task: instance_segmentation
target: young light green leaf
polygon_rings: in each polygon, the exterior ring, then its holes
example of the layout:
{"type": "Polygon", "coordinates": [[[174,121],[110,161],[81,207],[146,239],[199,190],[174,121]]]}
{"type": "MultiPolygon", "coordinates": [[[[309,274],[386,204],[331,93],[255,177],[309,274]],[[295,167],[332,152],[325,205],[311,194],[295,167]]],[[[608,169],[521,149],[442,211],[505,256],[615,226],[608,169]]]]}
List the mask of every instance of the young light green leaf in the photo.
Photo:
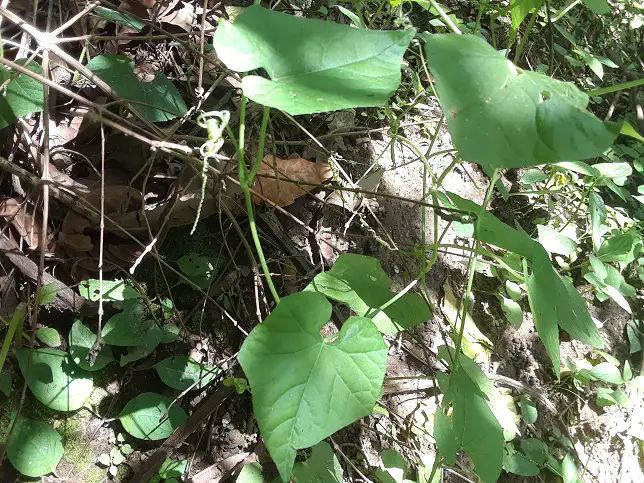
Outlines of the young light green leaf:
{"type": "Polygon", "coordinates": [[[111,458],[109,454],[103,453],[98,457],[98,463],[106,467],[111,465],[111,458]]]}
{"type": "Polygon", "coordinates": [[[523,292],[522,291],[521,286],[514,282],[510,280],[506,280],[505,284],[505,288],[506,292],[510,298],[516,302],[521,298],[523,292]]]}
{"type": "Polygon", "coordinates": [[[43,306],[47,305],[51,303],[55,300],[58,289],[57,285],[54,283],[50,283],[42,286],[40,294],[40,305],[43,306]]]}
{"type": "Polygon", "coordinates": [[[164,479],[175,478],[181,478],[186,471],[188,466],[188,460],[184,460],[174,461],[169,458],[167,458],[161,466],[158,471],[159,476],[164,479]]]}
{"type": "Polygon", "coordinates": [[[609,285],[605,285],[600,289],[604,292],[616,303],[623,309],[630,314],[632,313],[632,308],[631,310],[630,305],[626,299],[618,289],[613,286],[609,285]]]}
{"type": "Polygon", "coordinates": [[[36,398],[47,407],[59,411],[74,411],[83,406],[93,389],[93,382],[91,374],[74,365],[67,353],[54,349],[18,349],[16,353],[21,371],[27,382],[28,386],[36,398]]]}
{"type": "Polygon", "coordinates": [[[276,464],[283,480],[289,481],[297,449],[308,447],[315,444],[339,429],[370,413],[381,393],[387,361],[387,346],[371,320],[361,317],[352,317],[345,322],[334,341],[324,341],[318,332],[331,317],[331,305],[322,294],[312,292],[301,292],[283,298],[263,323],[254,328],[243,344],[238,358],[250,384],[256,418],[267,448],[276,464]]]}
{"type": "Polygon", "coordinates": [[[9,397],[12,389],[12,378],[11,373],[3,370],[0,374],[0,393],[4,394],[7,397],[9,397]]]}
{"type": "Polygon", "coordinates": [[[166,385],[175,389],[184,390],[195,384],[194,389],[202,389],[212,382],[220,373],[220,369],[210,365],[197,363],[188,356],[184,355],[171,357],[157,363],[155,368],[161,379],[166,385]]]}
{"type": "Polygon", "coordinates": [[[126,456],[131,454],[134,452],[134,448],[129,444],[125,444],[120,447],[121,454],[126,455],[126,456]]]}
{"type": "Polygon", "coordinates": [[[573,240],[560,232],[544,225],[537,225],[538,235],[538,241],[549,253],[553,253],[568,256],[572,255],[575,251],[577,247],[577,243],[573,240]]]}
{"type": "MultiPolygon", "coordinates": [[[[141,294],[129,284],[122,280],[115,280],[113,281],[103,280],[103,288],[102,293],[103,301],[121,301],[140,298],[141,294]]],[[[100,284],[99,280],[91,279],[86,281],[81,282],[79,286],[79,291],[80,295],[89,300],[94,301],[98,301],[101,295],[100,284]]]]}
{"type": "Polygon", "coordinates": [[[143,82],[139,81],[133,71],[134,67],[134,62],[126,57],[110,54],[96,56],[87,64],[87,68],[93,72],[117,92],[121,97],[132,102],[132,107],[146,119],[153,122],[161,122],[168,121],[183,115],[187,112],[187,107],[176,87],[167,78],[163,73],[157,72],[152,82],[143,82]]]}
{"type": "Polygon", "coordinates": [[[625,381],[629,381],[633,378],[633,374],[630,362],[627,359],[624,363],[623,374],[623,380],[625,381]]]}
{"type": "Polygon", "coordinates": [[[97,336],[79,320],[76,320],[71,328],[69,336],[69,349],[70,355],[75,364],[87,371],[96,371],[101,369],[114,360],[114,357],[110,346],[105,344],[98,354],[92,366],[87,359],[89,353],[97,339],[97,336]]]}
{"type": "Polygon", "coordinates": [[[537,421],[538,415],[538,411],[536,406],[533,401],[524,396],[523,396],[520,403],[521,411],[524,420],[526,424],[532,424],[537,421]]]}
{"type": "Polygon", "coordinates": [[[633,247],[637,241],[633,235],[629,234],[619,234],[608,239],[603,242],[597,254],[597,258],[604,262],[614,262],[616,261],[629,263],[634,257],[632,255],[633,247]]]}
{"type": "Polygon", "coordinates": [[[563,483],[579,483],[579,476],[577,468],[573,459],[571,455],[567,454],[562,461],[561,466],[563,483]]]}
{"type": "Polygon", "coordinates": [[[538,165],[560,161],[585,159],[601,155],[613,142],[620,129],[619,125],[602,122],[585,109],[589,97],[572,84],[556,81],[544,75],[519,69],[480,37],[473,35],[437,34],[429,37],[426,43],[428,63],[434,75],[437,93],[448,121],[448,127],[454,143],[463,159],[486,166],[507,168],[538,165]]]}
{"type": "Polygon", "coordinates": [[[384,469],[378,469],[375,471],[375,475],[381,483],[413,483],[405,479],[408,469],[408,464],[404,457],[399,453],[390,449],[384,449],[381,454],[381,458],[384,469]]]}
{"type": "Polygon", "coordinates": [[[628,398],[625,392],[621,390],[614,390],[607,388],[599,387],[597,389],[596,404],[600,407],[605,407],[618,404],[624,406],[628,406],[628,398]]]}
{"type": "Polygon", "coordinates": [[[11,438],[6,449],[7,457],[16,470],[28,477],[39,477],[54,472],[63,455],[63,447],[60,435],[49,425],[43,422],[22,418],[17,421],[11,438]]]}
{"type": "Polygon", "coordinates": [[[405,294],[383,310],[378,310],[397,295],[389,290],[390,281],[376,258],[355,254],[342,254],[329,271],[317,275],[304,291],[315,291],[323,294],[329,298],[347,305],[358,315],[371,318],[380,331],[384,333],[392,334],[425,322],[432,316],[428,306],[420,296],[415,294],[405,294]]]}
{"type": "Polygon", "coordinates": [[[311,482],[320,483],[343,483],[343,470],[337,458],[329,444],[323,441],[313,446],[311,457],[304,462],[295,464],[293,471],[293,476],[296,483],[307,483],[311,482]]]}
{"type": "Polygon", "coordinates": [[[601,229],[602,224],[605,222],[607,213],[604,202],[600,195],[592,191],[589,196],[589,210],[591,222],[591,234],[594,251],[597,252],[600,246],[602,234],[601,229]]]}
{"type": "Polygon", "coordinates": [[[163,419],[164,414],[167,412],[172,401],[168,398],[159,394],[153,393],[143,393],[128,402],[121,413],[119,418],[125,430],[131,435],[137,438],[145,440],[157,440],[164,439],[170,436],[175,429],[186,422],[187,416],[184,410],[176,404],[170,408],[167,418],[163,419]]]}
{"type": "Polygon", "coordinates": [[[583,369],[578,372],[583,375],[594,381],[600,381],[619,385],[623,383],[622,377],[618,367],[608,362],[603,362],[590,369],[583,369]]]}
{"type": "Polygon", "coordinates": [[[504,296],[499,295],[501,303],[501,307],[507,319],[512,325],[519,326],[523,323],[523,312],[520,305],[515,301],[510,298],[502,297],[504,296]]]}
{"type": "Polygon", "coordinates": [[[121,25],[135,29],[137,31],[141,31],[145,24],[138,19],[126,13],[106,8],[101,6],[97,6],[92,11],[92,13],[106,20],[113,21],[121,25]]]}
{"type": "Polygon", "coordinates": [[[256,462],[245,464],[236,480],[236,483],[264,483],[264,479],[262,474],[263,470],[261,465],[256,462]]]}
{"type": "MultiPolygon", "coordinates": [[[[24,74],[19,74],[9,82],[0,98],[0,130],[16,122],[20,118],[30,113],[43,111],[43,100],[44,92],[42,83],[24,74]]],[[[0,85],[4,85],[6,81],[12,78],[15,72],[7,70],[4,66],[0,66],[0,85]]],[[[26,68],[35,73],[42,74],[42,67],[36,62],[31,62],[26,68]]],[[[25,59],[15,61],[19,64],[24,65],[25,59]]]]}
{"type": "Polygon", "coordinates": [[[516,0],[510,4],[510,8],[512,24],[512,29],[516,31],[526,17],[533,9],[540,9],[545,0],[516,0]]]}
{"type": "Polygon", "coordinates": [[[520,181],[522,184],[531,185],[540,182],[546,181],[549,177],[540,169],[531,169],[525,172],[520,181]]]}
{"type": "Polygon", "coordinates": [[[272,80],[255,75],[245,76],[242,80],[242,88],[246,96],[259,103],[282,110],[292,115],[315,113],[357,107],[383,106],[399,85],[402,56],[415,33],[415,29],[403,30],[374,31],[280,13],[254,5],[246,9],[233,23],[221,22],[214,36],[214,47],[219,58],[228,68],[240,72],[246,72],[263,67],[272,80]]]}
{"type": "Polygon", "coordinates": [[[53,328],[44,327],[36,330],[35,334],[38,339],[44,344],[50,347],[56,347],[60,346],[62,342],[59,332],[53,328]]]}
{"type": "Polygon", "coordinates": [[[118,447],[114,447],[110,452],[111,461],[113,465],[118,466],[122,464],[125,460],[125,458],[118,447]]]}
{"type": "Polygon", "coordinates": [[[608,271],[605,265],[598,258],[593,255],[589,255],[589,262],[594,274],[597,276],[599,280],[603,281],[608,275],[608,271]]]}

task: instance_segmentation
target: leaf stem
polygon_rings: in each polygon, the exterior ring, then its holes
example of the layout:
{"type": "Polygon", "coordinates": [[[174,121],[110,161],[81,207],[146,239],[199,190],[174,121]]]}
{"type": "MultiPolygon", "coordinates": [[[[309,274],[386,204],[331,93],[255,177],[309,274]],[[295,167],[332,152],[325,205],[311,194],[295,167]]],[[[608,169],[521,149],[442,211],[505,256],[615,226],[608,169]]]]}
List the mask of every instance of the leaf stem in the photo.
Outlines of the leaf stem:
{"type": "MultiPolygon", "coordinates": [[[[456,349],[454,358],[451,368],[452,375],[458,368],[458,364],[465,328],[466,317],[468,312],[469,296],[472,291],[473,281],[477,261],[481,243],[476,236],[476,231],[474,235],[476,240],[475,251],[470,261],[468,268],[468,276],[466,288],[462,301],[461,322],[456,343],[456,349]]],[[[499,175],[498,169],[494,169],[486,193],[484,201],[481,208],[481,212],[485,211],[494,191],[496,182],[499,175]]]]}
{"type": "Polygon", "coordinates": [[[250,190],[252,182],[258,170],[263,157],[265,140],[270,108],[265,106],[261,125],[260,136],[259,140],[256,163],[249,172],[244,159],[245,115],[246,97],[242,94],[240,110],[240,114],[239,137],[237,146],[238,166],[240,186],[244,194],[246,208],[249,220],[249,225],[252,237],[264,275],[270,291],[276,303],[279,303],[280,299],[273,283],[263,250],[257,229],[250,190]]]}
{"type": "Polygon", "coordinates": [[[429,0],[430,4],[436,9],[441,18],[452,31],[456,34],[463,34],[458,27],[446,13],[440,5],[434,0],[429,0]]]}
{"type": "Polygon", "coordinates": [[[644,84],[644,78],[640,78],[635,80],[622,83],[612,86],[596,89],[587,92],[587,95],[591,96],[599,96],[639,86],[644,84]]]}

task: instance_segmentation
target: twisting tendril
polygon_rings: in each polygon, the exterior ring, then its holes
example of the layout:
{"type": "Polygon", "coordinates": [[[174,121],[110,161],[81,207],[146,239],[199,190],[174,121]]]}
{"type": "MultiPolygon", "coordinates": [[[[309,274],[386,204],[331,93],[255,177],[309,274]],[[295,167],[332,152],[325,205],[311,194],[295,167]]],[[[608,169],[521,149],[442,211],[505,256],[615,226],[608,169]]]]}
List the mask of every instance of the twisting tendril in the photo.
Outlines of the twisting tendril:
{"type": "Polygon", "coordinates": [[[219,151],[223,145],[224,141],[222,134],[229,122],[230,118],[230,111],[210,111],[201,114],[196,121],[199,126],[205,128],[208,134],[208,140],[200,146],[200,152],[203,158],[202,179],[200,200],[198,205],[196,217],[191,230],[190,235],[194,234],[200,217],[205,197],[207,178],[207,173],[209,165],[208,159],[215,156],[219,151]]]}

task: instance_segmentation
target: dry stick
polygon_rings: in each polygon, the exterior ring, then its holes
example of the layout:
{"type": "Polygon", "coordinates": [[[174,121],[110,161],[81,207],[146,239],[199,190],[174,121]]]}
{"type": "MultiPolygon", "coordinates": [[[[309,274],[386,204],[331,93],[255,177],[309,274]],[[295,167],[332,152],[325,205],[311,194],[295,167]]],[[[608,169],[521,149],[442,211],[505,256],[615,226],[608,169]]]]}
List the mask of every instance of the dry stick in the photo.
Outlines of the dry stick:
{"type": "Polygon", "coordinates": [[[156,473],[166,459],[171,455],[173,450],[181,444],[198,428],[200,424],[212,414],[234,391],[232,387],[220,386],[189,418],[185,424],[176,429],[170,437],[166,439],[150,458],[143,463],[141,468],[135,474],[129,483],[147,483],[156,473]]]}
{"type": "Polygon", "coordinates": [[[129,103],[121,98],[109,85],[88,69],[73,57],[68,54],[53,42],[54,35],[48,33],[44,33],[25,22],[22,18],[5,8],[0,6],[0,15],[4,16],[11,22],[33,37],[45,49],[51,51],[71,66],[96,85],[107,94],[114,99],[122,102],[127,106],[128,110],[152,132],[159,134],[162,132],[159,128],[149,121],[144,118],[136,109],[130,107],[129,103]]]}
{"type": "MultiPolygon", "coordinates": [[[[64,203],[72,209],[76,211],[95,225],[100,225],[100,213],[91,205],[84,200],[61,189],[53,183],[50,182],[50,194],[56,199],[64,203]]],[[[183,274],[153,252],[153,256],[158,259],[163,266],[175,274],[182,280],[203,295],[218,308],[232,321],[235,326],[239,328],[239,323],[229,314],[225,310],[222,306],[202,289],[183,274]]],[[[10,163],[4,158],[0,156],[0,168],[10,173],[15,174],[28,183],[32,185],[39,186],[41,180],[32,174],[12,163],[10,163]]],[[[128,231],[120,226],[108,216],[104,216],[104,218],[110,228],[125,235],[140,246],[145,247],[143,243],[128,231]]]]}
{"type": "MultiPolygon", "coordinates": [[[[47,241],[47,229],[49,209],[49,132],[49,89],[44,87],[43,96],[43,115],[40,120],[43,125],[43,155],[37,157],[35,161],[41,164],[43,198],[42,219],[43,228],[40,234],[40,256],[37,277],[37,283],[34,301],[34,313],[30,316],[31,326],[29,355],[26,366],[25,377],[17,410],[6,439],[7,443],[0,454],[0,465],[2,465],[8,447],[18,422],[25,403],[29,371],[33,369],[32,362],[33,348],[35,344],[35,336],[44,276],[44,266],[47,241]]],[[[45,77],[49,78],[49,53],[46,49],[43,53],[43,73],[45,77]]],[[[49,31],[53,9],[53,2],[49,2],[46,27],[49,31]]],[[[34,11],[37,11],[38,0],[34,4],[34,11]]]]}
{"type": "MultiPolygon", "coordinates": [[[[90,111],[86,115],[96,121],[102,121],[117,130],[151,146],[151,148],[158,149],[170,155],[194,164],[198,167],[202,167],[202,160],[191,155],[193,149],[183,145],[150,139],[132,131],[117,123],[106,119],[90,111]]],[[[5,65],[41,82],[88,106],[97,110],[99,114],[114,117],[118,117],[102,107],[90,101],[19,65],[0,57],[0,63],[5,65]]],[[[385,193],[373,192],[357,188],[341,187],[344,191],[388,198],[422,206],[438,208],[434,205],[420,200],[412,200],[402,197],[385,193]]],[[[289,212],[276,204],[261,193],[251,189],[251,193],[273,208],[292,219],[311,233],[316,234],[314,230],[289,212]]],[[[291,179],[285,176],[284,179],[301,185],[327,188],[330,186],[291,179]]],[[[239,186],[239,181],[230,175],[226,175],[226,179],[239,186]]],[[[209,170],[218,176],[224,173],[209,165],[209,170]]],[[[451,212],[470,213],[463,210],[442,208],[451,212]]],[[[217,155],[217,159],[229,161],[228,157],[217,155]]],[[[258,177],[265,177],[274,178],[274,176],[258,175],[258,177]]]]}
{"type": "MultiPolygon", "coordinates": [[[[142,128],[119,116],[111,112],[103,106],[97,104],[57,84],[49,79],[46,79],[42,76],[28,69],[21,65],[0,57],[0,63],[40,82],[44,85],[48,86],[60,92],[86,106],[93,108],[104,116],[117,118],[120,123],[127,124],[136,129],[142,130],[142,128]]],[[[135,137],[139,136],[132,131],[128,130],[120,125],[117,126],[119,130],[135,137]]],[[[185,146],[179,145],[175,145],[180,147],[185,149],[185,146]]],[[[142,131],[147,133],[149,131],[142,131]]]]}
{"type": "MultiPolygon", "coordinates": [[[[86,35],[72,37],[58,38],[53,41],[57,44],[91,40],[115,41],[122,40],[138,41],[159,40],[166,40],[171,37],[168,35],[144,35],[140,36],[128,35],[117,35],[113,36],[105,35],[97,35],[90,34],[86,35]]],[[[174,37],[187,37],[196,36],[198,32],[186,32],[184,33],[180,33],[174,34],[174,37]]],[[[204,34],[210,34],[214,33],[216,29],[207,29],[204,34]]]]}

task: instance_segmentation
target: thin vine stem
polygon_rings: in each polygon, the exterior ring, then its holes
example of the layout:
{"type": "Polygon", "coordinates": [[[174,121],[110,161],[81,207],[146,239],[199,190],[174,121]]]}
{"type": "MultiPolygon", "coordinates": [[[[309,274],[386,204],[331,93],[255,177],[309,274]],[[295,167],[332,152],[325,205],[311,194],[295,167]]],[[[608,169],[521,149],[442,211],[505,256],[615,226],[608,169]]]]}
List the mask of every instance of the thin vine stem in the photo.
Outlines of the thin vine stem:
{"type": "MultiPolygon", "coordinates": [[[[475,250],[468,266],[468,276],[466,288],[463,298],[459,331],[457,337],[455,354],[451,369],[452,375],[458,368],[459,356],[461,352],[461,348],[465,329],[465,323],[468,310],[469,300],[469,296],[472,291],[473,282],[478,255],[482,243],[477,239],[475,234],[476,243],[475,244],[475,250]]],[[[485,211],[494,191],[496,182],[499,176],[498,169],[494,169],[490,181],[481,210],[485,211]]]]}
{"type": "Polygon", "coordinates": [[[246,98],[242,93],[240,112],[239,138],[237,144],[238,164],[240,187],[244,194],[245,202],[251,234],[266,281],[270,291],[276,303],[279,303],[280,299],[271,277],[271,276],[261,244],[256,224],[250,189],[254,178],[257,173],[263,158],[264,148],[270,108],[265,106],[262,118],[256,163],[249,172],[244,160],[245,136],[245,110],[246,98]]]}

